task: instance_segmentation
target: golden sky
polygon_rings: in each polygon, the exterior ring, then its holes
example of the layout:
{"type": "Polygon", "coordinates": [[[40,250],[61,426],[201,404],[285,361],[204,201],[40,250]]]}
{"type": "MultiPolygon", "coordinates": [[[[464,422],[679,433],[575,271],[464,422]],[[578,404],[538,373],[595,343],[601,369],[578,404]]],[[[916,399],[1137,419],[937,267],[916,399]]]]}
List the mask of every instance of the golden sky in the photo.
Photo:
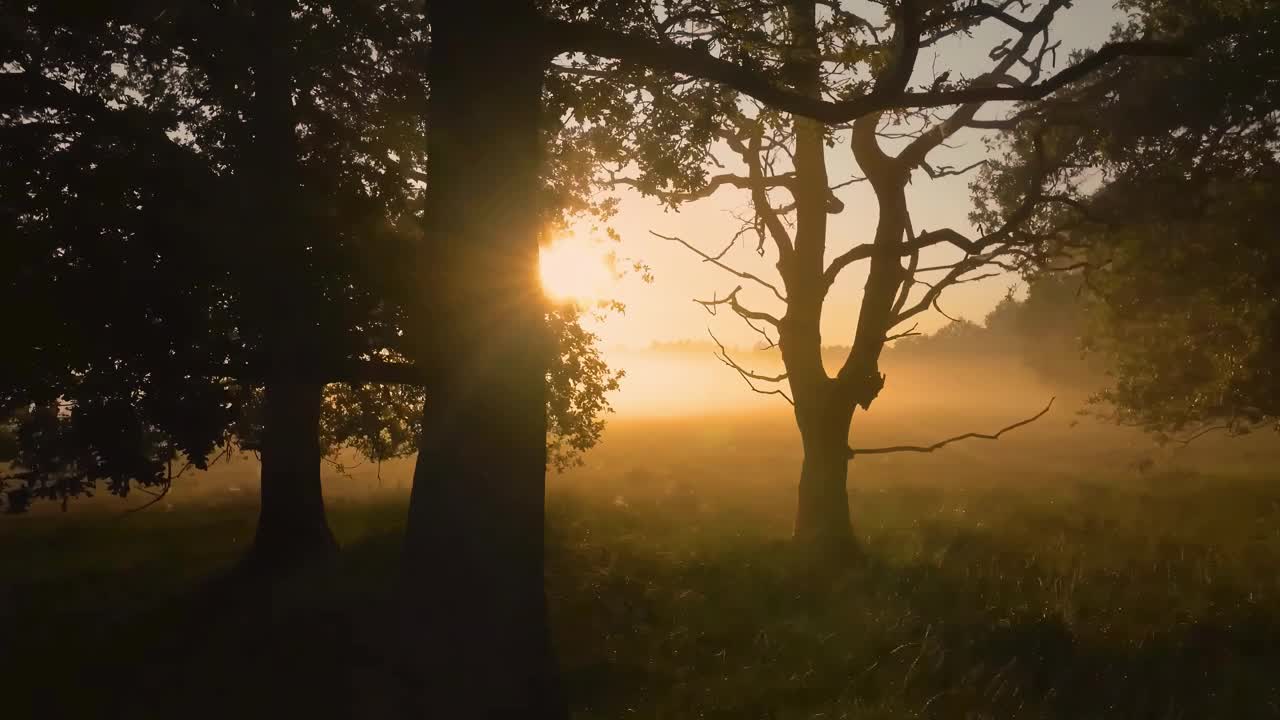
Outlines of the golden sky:
{"type": "MultiPolygon", "coordinates": [[[[576,227],[556,264],[555,275],[581,285],[576,276],[595,277],[599,254],[614,248],[619,255],[641,259],[653,269],[654,282],[646,285],[634,276],[612,284],[610,294],[628,305],[625,317],[612,317],[597,329],[607,347],[642,348],[657,340],[706,339],[709,326],[725,344],[748,346],[760,339],[728,313],[713,318],[690,300],[730,292],[740,280],[702,261],[680,245],[652,237],[649,231],[678,236],[714,254],[732,235],[738,225],[731,212],[749,213],[747,192],[726,187],[711,198],[686,205],[678,212],[665,211],[660,204],[625,189],[619,213],[612,224],[622,236],[621,244],[602,243],[593,250],[588,227],[576,227]],[[581,252],[581,272],[575,272],[571,258],[581,252]]],[[[907,192],[916,231],[950,227],[966,233],[972,230],[967,220],[970,204],[967,177],[931,180],[919,173],[907,192]]],[[[1057,67],[1062,68],[1071,49],[1098,47],[1119,17],[1108,0],[1080,0],[1055,21],[1055,37],[1063,40],[1057,67]]],[[[952,76],[972,77],[987,68],[986,53],[1009,33],[993,30],[922,54],[913,83],[928,83],[937,71],[953,68],[952,76]]],[[[846,209],[829,220],[828,257],[872,238],[876,220],[875,202],[869,188],[857,184],[838,191],[846,209]]],[[[857,264],[845,271],[827,299],[823,322],[824,343],[834,346],[851,342],[866,271],[857,264]]],[[[980,321],[1016,281],[1006,276],[954,288],[946,293],[941,306],[951,315],[980,321]]],[[[954,138],[960,147],[930,155],[931,163],[961,167],[984,157],[982,133],[967,130],[954,138]]],[[[750,247],[739,247],[726,256],[737,267],[773,280],[776,276],[772,251],[761,260],[750,247]]],[[[833,184],[849,178],[856,170],[846,143],[828,150],[828,171],[833,184]]],[[[779,303],[766,289],[745,287],[741,297],[747,304],[781,314],[779,303]]],[[[930,331],[948,321],[932,311],[921,319],[921,330],[930,331]]],[[[956,251],[939,248],[922,257],[922,265],[946,260],[956,251]]],[[[996,117],[1006,109],[993,103],[979,117],[996,117]]]]}

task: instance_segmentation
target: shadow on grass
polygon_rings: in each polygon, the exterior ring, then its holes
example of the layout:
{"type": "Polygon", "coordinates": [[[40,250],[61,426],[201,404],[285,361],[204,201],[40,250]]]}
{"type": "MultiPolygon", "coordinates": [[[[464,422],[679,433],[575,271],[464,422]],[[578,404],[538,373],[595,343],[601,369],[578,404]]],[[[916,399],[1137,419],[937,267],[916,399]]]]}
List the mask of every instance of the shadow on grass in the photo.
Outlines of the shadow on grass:
{"type": "MultiPolygon", "coordinates": [[[[1067,512],[1024,537],[1021,523],[992,530],[950,520],[900,524],[867,537],[861,552],[833,565],[812,562],[735,512],[555,501],[548,545],[548,583],[556,640],[576,718],[1052,718],[1280,718],[1275,668],[1280,667],[1280,613],[1273,576],[1203,575],[1214,550],[1153,534],[1149,559],[1127,545],[1116,561],[1084,563],[1116,541],[1097,519],[1076,521],[1067,512]]],[[[64,552],[79,563],[8,592],[15,603],[0,632],[4,718],[379,718],[396,716],[398,676],[387,649],[395,636],[393,594],[401,536],[391,511],[334,513],[345,547],[338,566],[277,582],[256,584],[221,574],[239,554],[234,545],[201,554],[188,547],[159,563],[128,564],[108,553],[114,534],[79,533],[64,552]],[[169,576],[217,578],[196,582],[166,582],[169,576]]],[[[186,532],[179,522],[128,550],[141,556],[162,554],[186,532]]],[[[29,562],[58,549],[43,538],[17,549],[29,562]]],[[[242,530],[238,520],[205,532],[201,543],[242,530]]],[[[1268,549],[1258,562],[1275,569],[1277,557],[1268,549]]]]}
{"type": "Polygon", "coordinates": [[[608,537],[597,523],[589,535],[560,539],[552,560],[558,636],[572,696],[582,717],[825,718],[1260,718],[1279,717],[1280,605],[1253,601],[1249,592],[1226,578],[1184,595],[1181,587],[1096,569],[1061,568],[1037,559],[1037,552],[985,531],[949,532],[945,541],[931,537],[928,526],[913,531],[924,546],[908,559],[874,543],[839,564],[819,566],[784,543],[753,538],[694,540],[682,547],[653,551],[642,539],[627,543],[632,527],[625,522],[622,538],[608,537]]]}
{"type": "Polygon", "coordinates": [[[13,587],[14,610],[0,636],[5,662],[3,716],[17,718],[344,718],[388,716],[388,710],[369,705],[383,695],[380,685],[387,671],[379,628],[368,618],[385,618],[390,576],[398,546],[398,535],[390,532],[353,542],[336,564],[311,568],[286,578],[264,579],[231,569],[240,553],[232,548],[209,563],[201,580],[167,583],[156,566],[105,568],[98,575],[82,571],[58,580],[13,587]]]}

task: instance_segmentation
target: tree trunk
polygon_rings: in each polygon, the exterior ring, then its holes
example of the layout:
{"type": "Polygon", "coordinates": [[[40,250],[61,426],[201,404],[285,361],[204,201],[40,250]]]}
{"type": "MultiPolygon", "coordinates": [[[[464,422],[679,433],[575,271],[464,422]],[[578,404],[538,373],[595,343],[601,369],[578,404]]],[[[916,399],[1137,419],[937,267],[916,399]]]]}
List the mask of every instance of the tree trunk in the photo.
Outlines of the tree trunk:
{"type": "Polygon", "coordinates": [[[854,544],[847,491],[848,438],[853,412],[852,403],[831,392],[809,399],[796,398],[796,415],[801,433],[804,455],[799,486],[794,538],[800,544],[818,549],[839,551],[850,548],[854,544]]]}
{"type": "MultiPolygon", "coordinates": [[[[782,353],[796,402],[795,412],[804,450],[794,534],[797,544],[821,550],[845,550],[853,545],[847,493],[848,434],[855,404],[841,384],[828,378],[822,362],[821,314],[827,291],[824,275],[830,190],[825,159],[826,128],[818,121],[795,115],[795,188],[796,217],[793,266],[786,268],[795,280],[787,284],[788,307],[781,335],[782,353]]],[[[822,72],[816,26],[816,3],[812,0],[794,0],[789,3],[789,25],[793,37],[787,64],[794,88],[810,98],[821,98],[822,72]]]]}
{"type": "Polygon", "coordinates": [[[253,545],[245,563],[246,569],[270,573],[295,570],[303,566],[328,560],[336,554],[337,544],[326,520],[320,477],[319,419],[324,385],[310,382],[276,381],[266,385],[264,401],[264,425],[261,454],[261,491],[260,512],[253,545]]]}
{"type": "Polygon", "coordinates": [[[259,312],[254,316],[264,351],[265,370],[260,513],[254,543],[241,568],[266,575],[292,570],[332,557],[338,548],[326,520],[320,480],[319,419],[324,387],[312,366],[322,352],[315,331],[317,298],[306,279],[309,235],[299,193],[300,183],[295,111],[293,105],[292,0],[258,0],[253,5],[255,18],[250,41],[253,53],[254,93],[247,120],[253,139],[243,158],[252,232],[257,233],[260,257],[249,267],[245,292],[259,312]]]}
{"type": "Polygon", "coordinates": [[[535,11],[531,2],[473,0],[430,5],[432,42],[430,76],[428,196],[423,293],[428,302],[418,354],[424,359],[429,386],[419,457],[414,476],[405,544],[409,694],[406,708],[410,716],[438,718],[567,718],[551,647],[544,584],[545,377],[552,347],[545,323],[545,303],[537,277],[540,116],[543,73],[548,57],[536,38],[535,11]]]}

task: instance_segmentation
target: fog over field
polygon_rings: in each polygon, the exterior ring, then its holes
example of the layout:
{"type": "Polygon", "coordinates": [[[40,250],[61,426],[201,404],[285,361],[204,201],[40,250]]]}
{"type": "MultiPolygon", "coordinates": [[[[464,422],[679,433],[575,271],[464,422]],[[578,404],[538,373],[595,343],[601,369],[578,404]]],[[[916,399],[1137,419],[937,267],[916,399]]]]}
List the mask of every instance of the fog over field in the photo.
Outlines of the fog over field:
{"type": "MultiPolygon", "coordinates": [[[[1090,391],[1079,384],[1049,381],[1015,357],[988,355],[913,358],[908,351],[885,356],[886,388],[869,411],[856,413],[849,443],[855,448],[929,444],[968,432],[988,434],[1036,414],[1052,400],[1052,409],[1032,424],[1010,431],[998,440],[966,439],[933,452],[859,456],[850,464],[850,488],[935,484],[948,487],[1123,482],[1174,471],[1247,474],[1271,467],[1280,459],[1280,438],[1267,431],[1231,439],[1214,432],[1189,443],[1157,443],[1150,435],[1097,417],[1102,408],[1089,402],[1090,391]]],[[[695,492],[707,502],[763,492],[780,518],[788,518],[802,458],[800,440],[790,405],[779,396],[753,393],[737,373],[716,359],[714,344],[690,343],[642,350],[614,350],[607,359],[627,374],[610,398],[614,408],[599,445],[584,453],[582,466],[548,474],[548,490],[596,493],[626,502],[627,496],[695,492]]],[[[414,457],[376,464],[348,450],[330,459],[323,469],[325,497],[342,502],[372,500],[409,491],[414,457]]],[[[153,512],[195,503],[255,502],[257,491],[257,459],[241,452],[214,465],[208,472],[188,471],[153,512]]],[[[114,497],[72,500],[71,510],[119,512],[152,499],[136,491],[125,503],[114,497]]],[[[730,350],[735,360],[762,373],[778,372],[777,351],[730,350]]],[[[832,374],[838,369],[839,353],[832,350],[825,359],[832,374]]],[[[38,515],[59,512],[55,504],[35,506],[38,515]]]]}

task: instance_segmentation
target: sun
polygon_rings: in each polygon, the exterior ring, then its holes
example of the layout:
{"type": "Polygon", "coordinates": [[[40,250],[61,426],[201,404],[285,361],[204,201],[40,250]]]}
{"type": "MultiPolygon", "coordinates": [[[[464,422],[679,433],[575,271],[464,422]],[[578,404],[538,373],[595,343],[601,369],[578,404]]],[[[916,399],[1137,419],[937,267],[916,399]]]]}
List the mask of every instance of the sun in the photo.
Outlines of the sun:
{"type": "Polygon", "coordinates": [[[544,291],[551,299],[561,302],[591,303],[607,298],[617,281],[609,260],[609,255],[599,243],[570,236],[560,238],[541,248],[539,261],[540,277],[544,291]]]}

